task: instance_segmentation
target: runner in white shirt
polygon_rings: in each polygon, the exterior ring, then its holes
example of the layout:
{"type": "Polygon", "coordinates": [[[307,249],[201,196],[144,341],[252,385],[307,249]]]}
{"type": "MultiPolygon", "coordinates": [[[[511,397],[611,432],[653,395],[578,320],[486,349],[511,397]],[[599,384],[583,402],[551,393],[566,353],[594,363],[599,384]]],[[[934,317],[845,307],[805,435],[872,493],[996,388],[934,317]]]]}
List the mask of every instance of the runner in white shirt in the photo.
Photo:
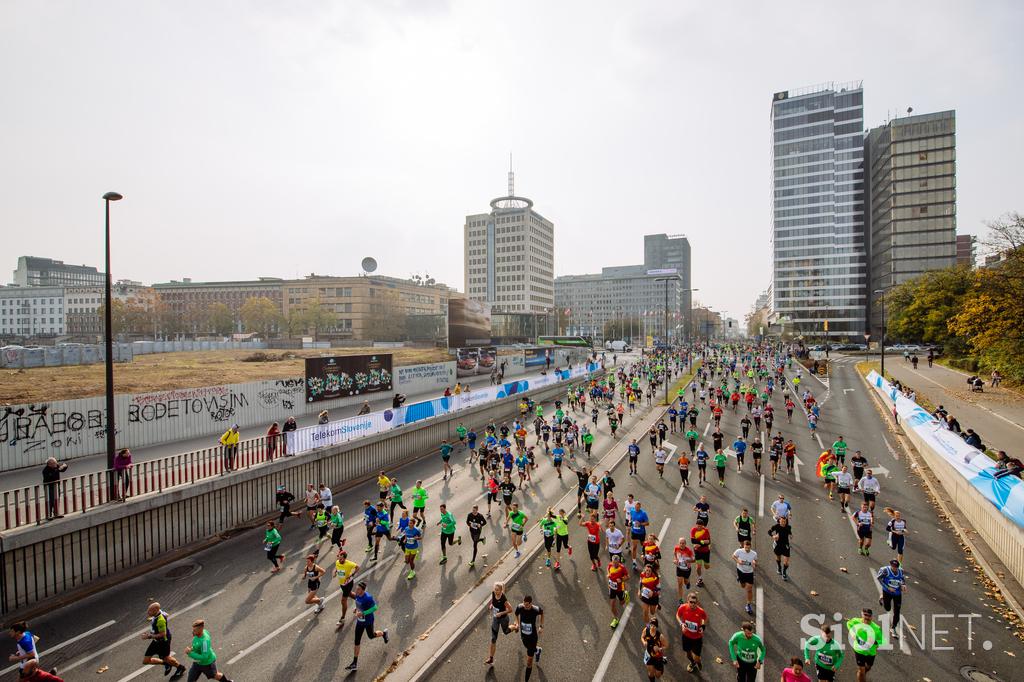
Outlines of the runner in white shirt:
{"type": "Polygon", "coordinates": [[[835,479],[841,510],[844,515],[848,512],[848,508],[851,490],[854,484],[853,474],[848,471],[848,466],[843,465],[840,471],[835,474],[835,479]]]}
{"type": "Polygon", "coordinates": [[[880,490],[880,484],[877,478],[873,477],[873,471],[868,469],[863,478],[859,480],[858,488],[863,494],[864,501],[868,504],[869,509],[873,511],[875,507],[876,497],[880,490]]]}
{"type": "Polygon", "coordinates": [[[609,518],[607,521],[607,527],[605,531],[605,535],[608,547],[609,556],[617,554],[621,557],[625,538],[624,534],[616,527],[614,519],[609,518]]]}
{"type": "Polygon", "coordinates": [[[780,518],[791,518],[791,505],[785,501],[785,495],[780,494],[775,502],[772,503],[771,508],[773,516],[776,522],[780,518]]]}
{"type": "Polygon", "coordinates": [[[659,478],[663,478],[664,468],[667,456],[666,450],[662,447],[658,447],[654,452],[656,467],[659,474],[659,478]]]}
{"type": "Polygon", "coordinates": [[[319,493],[320,501],[329,512],[333,505],[333,494],[330,488],[324,484],[320,484],[319,489],[319,493]]]}
{"type": "Polygon", "coordinates": [[[751,542],[745,539],[742,547],[734,551],[732,556],[737,568],[737,580],[741,586],[745,591],[747,602],[744,610],[749,614],[753,614],[754,571],[756,567],[757,559],[757,552],[751,549],[751,542]]]}

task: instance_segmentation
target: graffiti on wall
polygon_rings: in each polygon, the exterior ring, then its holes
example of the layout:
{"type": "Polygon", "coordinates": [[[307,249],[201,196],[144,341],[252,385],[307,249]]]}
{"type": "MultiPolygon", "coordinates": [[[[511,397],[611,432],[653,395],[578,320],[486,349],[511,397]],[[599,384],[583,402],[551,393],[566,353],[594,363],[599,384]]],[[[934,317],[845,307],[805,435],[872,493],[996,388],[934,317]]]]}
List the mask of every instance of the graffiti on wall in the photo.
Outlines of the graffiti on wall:
{"type": "Polygon", "coordinates": [[[22,452],[28,453],[50,449],[59,449],[82,444],[84,436],[103,440],[105,436],[104,410],[92,409],[80,411],[65,411],[51,408],[48,404],[42,403],[14,408],[6,406],[0,414],[0,441],[13,447],[17,444],[22,452]]]}
{"type": "Polygon", "coordinates": [[[270,409],[280,407],[286,410],[292,410],[297,402],[302,402],[302,395],[304,388],[304,380],[300,377],[295,378],[275,380],[271,386],[258,392],[257,397],[263,407],[270,409]]]}
{"type": "Polygon", "coordinates": [[[235,416],[236,410],[250,405],[245,393],[232,386],[214,386],[200,388],[175,390],[158,393],[132,396],[128,409],[128,422],[153,422],[168,419],[188,418],[198,415],[208,415],[210,420],[217,422],[226,422],[235,416]]]}

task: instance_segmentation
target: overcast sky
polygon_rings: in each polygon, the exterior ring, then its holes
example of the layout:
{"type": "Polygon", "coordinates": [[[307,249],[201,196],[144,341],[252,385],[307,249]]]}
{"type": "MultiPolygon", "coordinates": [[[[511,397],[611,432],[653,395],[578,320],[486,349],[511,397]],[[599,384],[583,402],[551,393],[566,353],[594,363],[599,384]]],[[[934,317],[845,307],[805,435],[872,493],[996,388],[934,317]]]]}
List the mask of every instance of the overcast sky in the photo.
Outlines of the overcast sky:
{"type": "Polygon", "coordinates": [[[514,154],[517,194],[528,196],[555,225],[556,275],[598,271],[603,266],[642,263],[644,233],[686,234],[692,243],[696,299],[740,318],[769,281],[769,115],[772,92],[830,81],[864,80],[866,126],[875,126],[912,105],[916,113],[957,109],[959,231],[979,233],[982,221],[1021,206],[1023,2],[610,2],[385,0],[302,2],[4,0],[0,5],[0,69],[6,93],[0,115],[4,279],[24,254],[102,266],[102,193],[115,189],[126,196],[114,209],[113,276],[152,282],[189,276],[197,280],[357,273],[362,256],[375,255],[384,275],[426,273],[463,290],[462,229],[465,214],[485,211],[491,198],[505,194],[509,151],[514,154]]]}

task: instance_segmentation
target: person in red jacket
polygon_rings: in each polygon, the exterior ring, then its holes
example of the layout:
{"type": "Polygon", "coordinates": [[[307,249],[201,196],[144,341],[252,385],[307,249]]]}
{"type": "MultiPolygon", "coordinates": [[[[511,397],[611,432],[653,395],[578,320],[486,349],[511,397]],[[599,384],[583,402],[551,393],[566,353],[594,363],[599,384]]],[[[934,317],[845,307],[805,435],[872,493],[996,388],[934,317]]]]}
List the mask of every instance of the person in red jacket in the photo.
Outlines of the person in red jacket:
{"type": "Polygon", "coordinates": [[[31,682],[64,682],[63,678],[57,676],[55,668],[47,672],[39,668],[38,662],[34,660],[28,660],[21,673],[20,682],[30,681],[31,682]]]}

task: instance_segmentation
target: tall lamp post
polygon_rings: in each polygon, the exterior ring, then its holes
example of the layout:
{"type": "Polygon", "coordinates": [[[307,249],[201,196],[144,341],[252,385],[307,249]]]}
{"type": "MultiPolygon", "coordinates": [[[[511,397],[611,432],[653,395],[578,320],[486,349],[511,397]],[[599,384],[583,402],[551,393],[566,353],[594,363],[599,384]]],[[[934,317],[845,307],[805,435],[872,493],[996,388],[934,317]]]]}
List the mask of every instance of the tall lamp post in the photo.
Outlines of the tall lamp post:
{"type": "MultiPolygon", "coordinates": [[[[681,282],[679,275],[669,277],[662,277],[656,278],[656,282],[665,282],[664,315],[664,323],[663,332],[665,345],[668,346],[668,283],[671,281],[681,282]]],[[[668,368],[668,362],[664,361],[664,373],[665,395],[664,400],[668,404],[668,368]]],[[[698,291],[699,289],[692,289],[686,289],[678,290],[677,293],[698,291]]]]}
{"type": "Polygon", "coordinates": [[[881,357],[881,374],[884,379],[885,373],[884,365],[885,359],[885,345],[886,335],[885,312],[885,304],[884,297],[885,291],[882,289],[876,289],[873,293],[881,295],[879,299],[881,304],[881,337],[880,341],[881,357]]]}
{"type": "Polygon", "coordinates": [[[115,411],[113,367],[112,308],[112,283],[110,249],[110,202],[123,199],[121,194],[114,192],[107,192],[103,197],[105,204],[105,304],[105,387],[106,409],[106,447],[107,455],[108,487],[111,500],[116,497],[116,481],[112,472],[115,461],[115,411]]]}

